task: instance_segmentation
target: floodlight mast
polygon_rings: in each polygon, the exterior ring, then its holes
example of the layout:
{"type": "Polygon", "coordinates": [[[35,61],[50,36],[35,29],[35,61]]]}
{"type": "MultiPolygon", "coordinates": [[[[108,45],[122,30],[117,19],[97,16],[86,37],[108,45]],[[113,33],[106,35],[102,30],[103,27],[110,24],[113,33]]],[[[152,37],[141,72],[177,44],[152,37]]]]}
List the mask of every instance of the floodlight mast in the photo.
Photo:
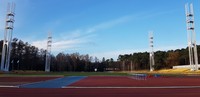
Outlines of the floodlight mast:
{"type": "Polygon", "coordinates": [[[154,67],[155,63],[154,61],[154,57],[153,44],[153,32],[149,32],[149,36],[150,48],[149,57],[150,55],[150,71],[154,71],[154,67]]]}
{"type": "Polygon", "coordinates": [[[51,58],[51,51],[52,41],[52,37],[50,32],[49,31],[48,36],[47,44],[46,57],[45,68],[45,72],[50,72],[50,68],[51,58]]]}
{"type": "Polygon", "coordinates": [[[15,3],[8,3],[7,10],[6,18],[5,23],[5,27],[4,38],[2,51],[1,64],[1,71],[9,71],[10,63],[10,58],[12,46],[11,44],[12,40],[12,36],[13,30],[15,12],[14,13],[15,9],[15,3]]]}
{"type": "Polygon", "coordinates": [[[193,6],[192,2],[189,6],[188,4],[189,3],[185,4],[185,9],[186,19],[187,31],[188,43],[189,55],[189,59],[191,70],[191,71],[195,71],[198,70],[198,58],[197,54],[196,39],[195,27],[194,20],[194,15],[193,6]]]}

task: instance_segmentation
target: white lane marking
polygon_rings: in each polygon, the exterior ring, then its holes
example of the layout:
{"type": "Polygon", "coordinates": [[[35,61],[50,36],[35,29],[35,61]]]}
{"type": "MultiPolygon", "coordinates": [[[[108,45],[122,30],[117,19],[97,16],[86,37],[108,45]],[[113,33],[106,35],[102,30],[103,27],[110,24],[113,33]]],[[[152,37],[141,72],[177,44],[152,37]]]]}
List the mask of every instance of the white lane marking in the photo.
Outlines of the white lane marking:
{"type": "Polygon", "coordinates": [[[152,87],[154,86],[150,87],[108,87],[110,86],[106,87],[84,87],[72,86],[64,86],[61,88],[81,88],[79,89],[84,88],[82,89],[86,88],[90,89],[91,88],[91,89],[96,88],[101,88],[99,89],[103,88],[101,89],[106,88],[117,88],[121,89],[125,88],[123,89],[128,88],[136,88],[141,89],[139,88],[144,89],[146,89],[144,88],[149,89],[158,89],[156,88],[163,89],[161,88],[165,89],[176,88],[200,88],[200,86],[158,86],[152,87]]]}
{"type": "Polygon", "coordinates": [[[19,86],[14,86],[4,85],[0,85],[0,88],[19,88],[19,86]]]}

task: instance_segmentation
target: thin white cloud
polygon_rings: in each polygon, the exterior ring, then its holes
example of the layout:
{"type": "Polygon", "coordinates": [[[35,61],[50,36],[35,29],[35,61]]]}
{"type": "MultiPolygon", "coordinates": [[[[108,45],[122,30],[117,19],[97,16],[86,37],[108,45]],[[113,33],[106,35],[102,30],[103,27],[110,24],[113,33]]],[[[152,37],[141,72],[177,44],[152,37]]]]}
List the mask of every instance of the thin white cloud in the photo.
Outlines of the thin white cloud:
{"type": "Polygon", "coordinates": [[[60,33],[58,41],[59,40],[67,40],[72,39],[79,38],[83,36],[82,34],[85,32],[81,31],[81,29],[77,29],[69,32],[64,32],[60,33]]]}
{"type": "Polygon", "coordinates": [[[60,36],[62,39],[71,38],[69,39],[73,38],[77,38],[94,35],[94,34],[91,33],[98,32],[99,30],[103,30],[111,28],[122,23],[127,22],[132,19],[134,19],[133,17],[135,16],[131,15],[127,15],[129,16],[124,16],[116,19],[104,22],[98,24],[87,28],[80,29],[76,29],[72,31],[66,33],[66,32],[61,33],[60,36]]]}
{"type": "Polygon", "coordinates": [[[147,13],[143,12],[136,14],[134,14],[123,16],[119,18],[105,22],[98,24],[87,29],[85,32],[89,33],[96,32],[100,30],[103,30],[114,27],[114,26],[122,24],[128,22],[132,21],[138,19],[136,20],[141,19],[147,19],[159,16],[160,15],[162,15],[170,13],[176,12],[176,10],[169,10],[171,11],[167,11],[155,13],[147,13]]]}
{"type": "Polygon", "coordinates": [[[41,49],[46,49],[47,45],[47,41],[46,40],[43,40],[39,41],[35,41],[31,43],[32,45],[37,47],[41,49]]]}
{"type": "MultiPolygon", "coordinates": [[[[75,39],[73,40],[63,40],[57,41],[52,43],[52,52],[59,52],[60,51],[61,52],[68,49],[76,48],[77,46],[78,45],[84,42],[83,40],[75,39]]],[[[32,42],[32,46],[33,45],[41,49],[46,49],[47,47],[47,40],[42,40],[40,41],[36,41],[32,42]]]]}
{"type": "Polygon", "coordinates": [[[106,22],[104,22],[94,26],[87,29],[86,32],[89,33],[95,32],[101,30],[110,28],[125,22],[127,22],[135,18],[134,17],[133,15],[127,15],[129,16],[125,16],[118,18],[117,19],[106,22]]]}
{"type": "MultiPolygon", "coordinates": [[[[69,49],[76,49],[83,44],[94,44],[92,38],[96,36],[97,35],[93,32],[98,32],[96,31],[107,29],[124,22],[126,22],[131,19],[131,16],[126,16],[113,20],[107,22],[101,23],[89,28],[81,29],[77,29],[69,32],[65,32],[61,33],[59,37],[53,37],[52,50],[52,52],[61,52],[65,51],[69,49]]],[[[46,46],[47,41],[45,40],[42,40],[38,41],[33,41],[31,44],[41,49],[46,49],[47,44],[46,46]]]]}
{"type": "Polygon", "coordinates": [[[54,52],[58,52],[61,51],[59,52],[69,49],[77,48],[78,45],[82,43],[83,43],[83,41],[78,39],[73,39],[75,40],[66,40],[55,42],[52,44],[52,49],[54,52]]]}
{"type": "MultiPolygon", "coordinates": [[[[141,14],[137,14],[137,16],[135,15],[129,15],[125,16],[112,20],[105,22],[100,23],[91,27],[80,29],[76,29],[72,31],[60,33],[60,36],[58,37],[52,37],[54,38],[52,39],[56,41],[55,42],[53,41],[52,48],[52,52],[62,52],[67,50],[68,49],[77,49],[77,47],[83,44],[92,43],[93,40],[91,39],[94,38],[96,36],[95,32],[99,32],[97,31],[108,29],[121,24],[131,21],[135,19],[135,17],[139,17],[140,19],[146,17],[140,17],[141,14]]],[[[99,58],[105,57],[108,58],[112,58],[117,59],[118,55],[123,54],[129,54],[135,52],[143,51],[147,51],[148,49],[143,49],[138,50],[119,50],[108,52],[103,52],[90,54],[93,56],[97,56],[99,58]]],[[[45,49],[46,47],[46,41],[42,40],[43,41],[38,41],[32,42],[33,45],[37,47],[45,49]]]]}
{"type": "MultiPolygon", "coordinates": [[[[79,31],[74,31],[73,33],[69,33],[61,36],[60,37],[56,37],[52,36],[53,37],[52,40],[52,49],[51,47],[52,53],[56,54],[60,52],[63,52],[67,50],[77,50],[81,45],[86,43],[90,41],[89,40],[88,38],[90,37],[86,37],[84,36],[83,38],[82,34],[79,33],[79,31]]],[[[47,39],[43,39],[45,40],[40,40],[31,42],[32,45],[38,47],[40,49],[46,49],[47,47],[47,39]]]]}

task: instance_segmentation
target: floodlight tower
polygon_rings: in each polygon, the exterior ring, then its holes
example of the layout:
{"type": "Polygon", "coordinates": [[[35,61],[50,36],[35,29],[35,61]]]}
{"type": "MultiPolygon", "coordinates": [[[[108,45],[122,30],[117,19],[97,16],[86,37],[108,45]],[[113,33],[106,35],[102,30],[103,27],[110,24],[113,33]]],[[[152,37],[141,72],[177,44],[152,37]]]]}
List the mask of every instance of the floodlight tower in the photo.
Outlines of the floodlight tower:
{"type": "Polygon", "coordinates": [[[195,26],[194,21],[194,17],[193,4],[191,3],[188,7],[188,4],[185,4],[186,21],[187,27],[188,42],[189,56],[190,65],[191,67],[191,71],[194,71],[198,70],[198,58],[197,54],[196,39],[195,26]]]}
{"type": "Polygon", "coordinates": [[[12,47],[11,43],[12,39],[13,28],[14,22],[15,11],[14,13],[15,9],[15,3],[8,3],[6,18],[5,23],[6,21],[5,26],[4,38],[2,51],[1,64],[1,70],[4,71],[9,71],[10,61],[10,56],[12,47]]]}
{"type": "Polygon", "coordinates": [[[154,61],[154,57],[153,44],[153,32],[149,32],[149,36],[150,48],[149,57],[150,55],[150,71],[154,71],[154,67],[155,63],[154,61]]]}
{"type": "Polygon", "coordinates": [[[51,54],[51,48],[52,44],[51,46],[52,42],[52,37],[50,31],[48,34],[47,46],[46,55],[45,69],[46,72],[50,72],[50,68],[51,54]]]}

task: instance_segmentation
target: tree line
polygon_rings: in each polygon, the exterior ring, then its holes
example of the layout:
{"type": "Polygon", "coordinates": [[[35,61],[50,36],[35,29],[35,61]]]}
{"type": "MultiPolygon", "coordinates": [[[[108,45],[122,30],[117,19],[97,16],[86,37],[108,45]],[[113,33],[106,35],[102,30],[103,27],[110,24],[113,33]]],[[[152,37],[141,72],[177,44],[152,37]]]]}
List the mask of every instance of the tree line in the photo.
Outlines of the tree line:
{"type": "MultiPolygon", "coordinates": [[[[154,52],[154,57],[155,63],[154,67],[156,70],[163,69],[170,69],[174,66],[181,65],[189,65],[189,53],[188,48],[184,48],[180,49],[164,51],[158,51],[154,52]]],[[[119,55],[118,60],[118,61],[122,62],[122,64],[124,68],[124,70],[128,71],[131,70],[145,70],[143,69],[149,70],[150,66],[149,60],[149,53],[147,52],[137,52],[139,53],[127,54],[123,55],[119,55]]],[[[200,45],[197,45],[197,52],[199,52],[198,55],[198,64],[200,61],[200,45]]]]}
{"type": "MultiPolygon", "coordinates": [[[[50,67],[51,71],[72,71],[74,72],[79,71],[79,72],[83,71],[90,72],[94,71],[94,69],[97,69],[97,71],[124,71],[145,70],[149,70],[149,53],[147,52],[140,52],[129,54],[119,55],[117,60],[115,62],[112,58],[108,59],[102,58],[101,60],[96,57],[89,56],[88,54],[83,55],[78,53],[66,54],[62,52],[61,52],[56,55],[51,55],[51,63],[50,67]]],[[[12,48],[10,62],[10,70],[33,70],[44,71],[45,67],[45,63],[46,51],[47,50],[41,49],[36,48],[38,47],[32,46],[27,42],[23,42],[23,41],[16,38],[13,38],[12,44],[12,48]]],[[[161,69],[168,68],[172,68],[172,66],[181,65],[188,65],[189,63],[188,48],[184,48],[180,49],[165,51],[157,51],[154,53],[155,65],[154,67],[156,70],[161,69]]],[[[2,51],[3,41],[2,39],[0,42],[0,52],[2,51]]],[[[199,52],[198,57],[200,57],[200,46],[197,46],[197,51],[199,52]]],[[[1,57],[2,53],[0,53],[1,57]]],[[[200,58],[198,61],[200,62],[200,58]]]]}
{"type": "MultiPolygon", "coordinates": [[[[45,67],[46,50],[42,49],[38,49],[37,47],[31,45],[27,42],[23,42],[23,41],[16,38],[13,38],[12,43],[11,42],[12,46],[10,61],[10,70],[29,70],[44,71],[45,67]]],[[[86,72],[94,71],[95,67],[98,71],[105,71],[106,65],[108,62],[108,60],[105,60],[105,62],[100,62],[100,60],[96,57],[89,56],[88,54],[82,55],[78,53],[66,54],[62,52],[61,52],[56,55],[56,56],[52,54],[51,57],[50,67],[51,71],[88,71],[86,72]]],[[[0,43],[0,57],[2,56],[3,40],[1,40],[0,43]]]]}

